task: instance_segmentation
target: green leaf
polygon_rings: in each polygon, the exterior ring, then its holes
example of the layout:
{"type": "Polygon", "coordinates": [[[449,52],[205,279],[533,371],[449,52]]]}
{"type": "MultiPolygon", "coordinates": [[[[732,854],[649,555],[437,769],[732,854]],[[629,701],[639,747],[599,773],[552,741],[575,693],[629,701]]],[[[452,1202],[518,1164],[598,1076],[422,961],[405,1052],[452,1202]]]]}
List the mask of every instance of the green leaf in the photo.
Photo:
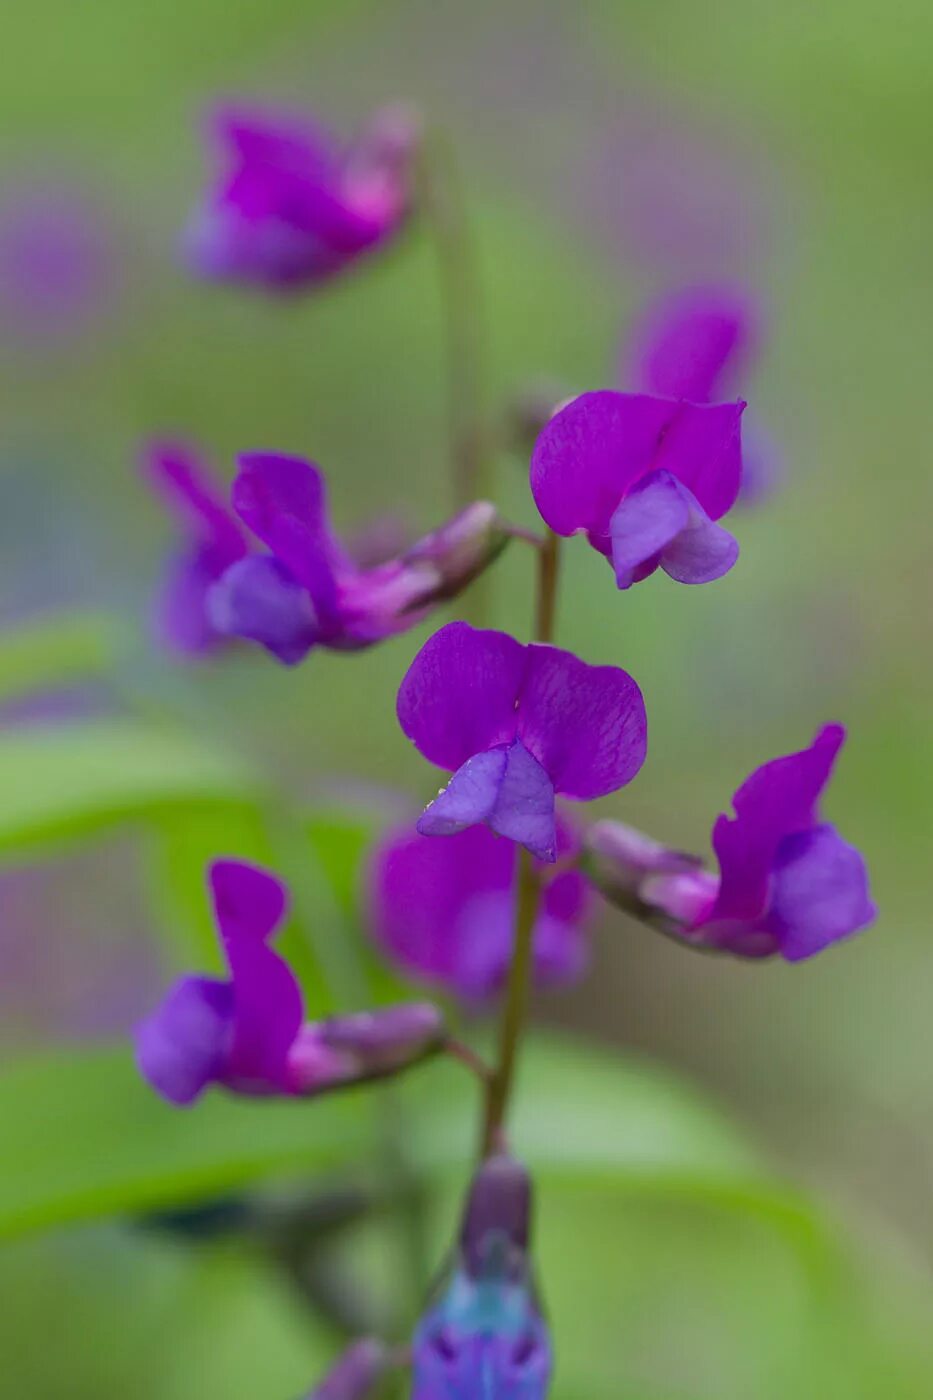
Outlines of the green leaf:
{"type": "Polygon", "coordinates": [[[204,1198],[284,1170],[320,1170],[358,1155],[368,1146],[367,1118],[355,1096],[333,1097],[314,1103],[240,1100],[214,1092],[189,1110],[176,1110],[163,1103],[139,1077],[127,1048],[58,1053],[22,1062],[0,1075],[0,1120],[3,1124],[3,1151],[0,1155],[0,1237],[72,1222],[125,1214],[204,1198]]]}
{"type": "Polygon", "coordinates": [[[17,731],[0,736],[0,853],[18,852],[36,844],[85,834],[122,821],[141,818],[177,805],[254,801],[261,784],[246,764],[228,752],[177,732],[127,720],[110,720],[17,731]]]}
{"type": "Polygon", "coordinates": [[[22,626],[0,634],[0,704],[42,691],[62,687],[77,681],[97,678],[112,672],[119,649],[120,629],[114,620],[104,615],[88,613],[76,613],[22,626]]]}

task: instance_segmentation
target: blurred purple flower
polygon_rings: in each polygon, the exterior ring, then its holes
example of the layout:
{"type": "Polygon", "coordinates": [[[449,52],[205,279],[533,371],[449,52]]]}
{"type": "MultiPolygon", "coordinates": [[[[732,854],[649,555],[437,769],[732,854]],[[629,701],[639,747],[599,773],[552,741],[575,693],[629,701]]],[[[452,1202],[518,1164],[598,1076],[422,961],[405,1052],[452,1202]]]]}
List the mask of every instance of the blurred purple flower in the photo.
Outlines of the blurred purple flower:
{"type": "Polygon", "coordinates": [[[169,991],[161,1005],[138,1029],[136,1043],[139,1070],[161,1096],[176,1105],[191,1104],[212,1082],[243,1095],[310,1095],[396,1071],[438,1047],[443,1034],[442,1018],[434,1006],[416,1003],[336,1017],[319,1023],[303,1023],[301,988],[287,964],[268,944],[286,912],[286,889],[276,877],[238,861],[215,861],[208,871],[214,906],[230,979],[184,976],[169,991]]]}
{"type": "Polygon", "coordinates": [[[475,1173],[463,1221],[458,1248],[442,1290],[419,1324],[414,1338],[412,1400],[459,1400],[463,1397],[488,1396],[500,1400],[543,1400],[550,1382],[552,1359],[550,1340],[537,1298],[528,1253],[531,1229],[531,1182],[525,1169],[514,1159],[503,1154],[488,1158],[475,1173]]]}
{"type": "Polygon", "coordinates": [[[87,192],[72,181],[49,179],[41,182],[7,183],[0,191],[0,321],[7,329],[10,347],[47,349],[54,344],[81,337],[108,305],[115,283],[113,235],[87,192]]]}
{"type": "Polygon", "coordinates": [[[209,130],[223,165],[216,187],[196,214],[185,236],[185,253],[197,274],[213,279],[249,283],[285,292],[317,284],[342,272],[362,256],[381,247],[396,235],[409,213],[413,194],[413,168],[420,135],[417,117],[399,105],[377,112],[355,142],[342,151],[312,122],[293,116],[223,106],[212,114],[209,130]]]}
{"type": "Polygon", "coordinates": [[[354,1342],[346,1349],[332,1368],[307,1396],[305,1400],[364,1400],[374,1389],[387,1370],[390,1358],[386,1346],[376,1338],[364,1338],[354,1342]]]}
{"type": "Polygon", "coordinates": [[[543,519],[559,535],[585,531],[591,545],[611,561],[620,590],[648,577],[659,567],[680,583],[698,584],[720,578],[736,561],[739,545],[725,529],[714,523],[732,507],[738,494],[742,466],[740,424],[744,403],[697,404],[675,399],[607,390],[582,394],[556,413],[540,434],[532,453],[530,475],[532,492],[543,519]]]}
{"type": "Polygon", "coordinates": [[[647,727],[643,698],[634,680],[621,668],[589,666],[568,652],[543,644],[522,645],[503,632],[475,630],[465,622],[451,622],[430,638],[414,660],[402,682],[396,709],[402,730],[429,761],[454,771],[451,780],[421,816],[417,829],[425,835],[452,835],[483,821],[497,833],[523,845],[540,860],[554,862],[557,852],[555,792],[583,801],[603,796],[632,781],[645,759],[647,727]]]}
{"type": "Polygon", "coordinates": [[[143,468],[146,478],[174,516],[186,541],[171,561],[158,598],[157,625],[160,637],[169,648],[187,656],[206,654],[228,640],[210,621],[207,604],[209,590],[233,563],[247,555],[248,546],[245,533],[225,503],[223,490],[213,481],[194,450],[182,443],[160,441],[149,444],[143,455],[143,468]]]}
{"type": "MultiPolygon", "coordinates": [[[[649,306],[626,343],[621,356],[620,376],[623,387],[696,403],[714,403],[738,392],[744,394],[759,354],[763,327],[762,311],[741,288],[722,286],[691,287],[664,297],[649,306]]],[[[743,437],[741,498],[744,503],[762,498],[776,483],[782,469],[778,453],[768,434],[758,425],[743,421],[743,437]]]]}
{"type": "Polygon", "coordinates": [[[240,518],[271,553],[250,555],[237,562],[211,591],[208,610],[214,627],[221,633],[259,642],[287,666],[298,663],[315,645],[337,650],[359,650],[415,626],[440,602],[455,596],[496,557],[508,541],[492,504],[476,502],[397,557],[373,568],[360,568],[334,534],[328,519],[324,478],[316,466],[296,458],[259,453],[243,456],[233,490],[233,506],[240,518]]]}
{"type": "Polygon", "coordinates": [[[699,860],[666,848],[635,831],[612,822],[597,823],[587,834],[584,867],[605,896],[692,946],[753,959],[779,955],[791,962],[801,961],[868,925],[876,917],[863,856],[841,838],[833,825],[820,821],[817,805],[846,736],[842,725],[827,725],[818,733],[808,749],[770,761],[754,771],[733,796],[735,816],[720,815],[713,827],[712,841],[720,866],[719,878],[699,868],[699,860]]]}
{"type": "MultiPolygon", "coordinates": [[[[386,835],[371,856],[369,876],[370,927],[375,941],[394,963],[426,985],[443,988],[465,999],[483,1001],[498,991],[505,981],[511,956],[514,928],[516,846],[497,837],[480,825],[434,842],[404,826],[386,835]]],[[[545,884],[534,936],[534,979],[541,987],[572,982],[583,973],[587,959],[585,924],[589,905],[587,883],[576,870],[566,870],[545,884]]],[[[577,854],[579,841],[570,823],[557,816],[557,858],[577,854]]]]}

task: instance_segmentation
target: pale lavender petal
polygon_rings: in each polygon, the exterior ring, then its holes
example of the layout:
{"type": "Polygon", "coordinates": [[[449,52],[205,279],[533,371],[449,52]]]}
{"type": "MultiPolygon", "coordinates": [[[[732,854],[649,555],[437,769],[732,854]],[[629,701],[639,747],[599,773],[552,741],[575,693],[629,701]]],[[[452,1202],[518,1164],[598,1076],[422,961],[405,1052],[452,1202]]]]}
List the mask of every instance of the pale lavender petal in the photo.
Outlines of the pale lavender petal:
{"type": "Polygon", "coordinates": [[[723,398],[734,387],[743,389],[759,336],[759,310],[741,289],[730,287],[693,287],[666,297],[651,306],[634,332],[632,354],[625,357],[628,368],[623,377],[623,386],[633,385],[650,393],[702,403],[723,398]]]}
{"type": "Polygon", "coordinates": [[[319,617],[326,620],[334,613],[336,605],[335,571],[345,566],[346,560],[328,524],[324,478],[316,466],[297,458],[274,454],[253,453],[241,456],[232,496],[234,509],[247,526],[309,592],[319,617]]]}
{"type": "Polygon", "coordinates": [[[233,565],[211,587],[207,597],[207,615],[216,633],[258,642],[265,647],[285,665],[294,665],[301,661],[320,638],[320,630],[310,595],[273,556],[251,555],[233,565]]]}
{"type": "Polygon", "coordinates": [[[549,776],[556,792],[581,801],[608,795],[633,779],[643,764],[647,745],[647,720],[641,692],[632,677],[620,668],[609,666],[594,667],[557,648],[534,643],[529,650],[518,715],[518,735],[549,776]]]}
{"type": "Polygon", "coordinates": [[[136,1035],[136,1058],[141,1073],[162,1097],[179,1106],[192,1103],[210,1083],[223,1079],[233,1038],[233,991],[230,984],[206,977],[184,977],[170,990],[160,1007],[139,1026],[136,1035]]]}
{"type": "Polygon", "coordinates": [[[781,955],[790,961],[802,960],[864,927],[874,919],[877,911],[870,897],[867,871],[862,854],[841,838],[833,826],[824,824],[786,838],[779,848],[773,895],[767,917],[767,928],[778,937],[781,955]]]}
{"type": "Polygon", "coordinates": [[[753,922],[762,916],[768,901],[772,869],[780,842],[788,835],[814,827],[818,798],[829,779],[837,755],[846,737],[842,725],[826,725],[818,734],[808,749],[770,761],[754,771],[733,796],[736,817],[719,816],[713,828],[712,841],[720,864],[721,883],[717,902],[710,916],[714,920],[736,919],[753,922]]]}
{"type": "Polygon", "coordinates": [[[733,535],[723,527],[712,522],[698,506],[691,514],[690,522],[664,549],[660,558],[660,567],[675,581],[690,585],[697,585],[717,580],[731,570],[739,557],[739,545],[733,535]]]}
{"type": "Polygon", "coordinates": [[[474,756],[455,773],[447,786],[422,815],[417,828],[424,835],[452,835],[478,822],[485,822],[496,832],[525,846],[540,859],[549,862],[556,858],[556,833],[554,809],[554,788],[546,772],[519,740],[474,756]]]}
{"type": "Polygon", "coordinates": [[[525,666],[525,648],[504,632],[477,630],[461,621],[445,625],[429,639],[413,661],[402,682],[397,699],[397,714],[402,730],[429,761],[455,771],[476,754],[512,740],[516,730],[515,708],[525,666]]]}
{"type": "Polygon", "coordinates": [[[687,499],[674,477],[665,471],[655,471],[642,478],[623,500],[611,517],[609,529],[611,539],[612,561],[618,587],[625,590],[638,580],[642,566],[656,560],[688,524],[690,511],[687,499]]]}
{"type": "Polygon", "coordinates": [[[285,914],[286,890],[278,879],[257,868],[235,861],[216,861],[210,868],[210,881],[221,937],[232,976],[234,1003],[234,1036],[226,1076],[231,1085],[245,1092],[279,1088],[288,1091],[287,1056],[302,1022],[302,997],[296,979],[284,960],[268,946],[267,942],[285,914]]]}

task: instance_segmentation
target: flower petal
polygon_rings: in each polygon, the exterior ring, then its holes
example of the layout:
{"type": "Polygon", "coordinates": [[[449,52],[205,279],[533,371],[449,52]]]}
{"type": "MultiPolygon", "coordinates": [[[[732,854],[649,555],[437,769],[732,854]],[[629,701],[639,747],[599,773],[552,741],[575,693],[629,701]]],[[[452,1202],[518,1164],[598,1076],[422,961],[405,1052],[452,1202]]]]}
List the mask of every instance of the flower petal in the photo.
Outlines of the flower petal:
{"type": "Polygon", "coordinates": [[[302,660],[319,639],[319,627],[310,595],[277,559],[271,556],[251,555],[237,562],[211,587],[207,600],[208,617],[219,634],[259,642],[285,665],[294,665],[302,660]]]}
{"type": "Polygon", "coordinates": [[[712,842],[720,864],[721,880],[717,901],[709,916],[711,921],[735,919],[753,922],[762,916],[768,902],[772,872],[779,845],[786,836],[810,829],[816,822],[817,801],[830,776],[837,755],[846,737],[842,725],[827,725],[817,735],[808,749],[767,762],[751,774],[733,796],[734,819],[722,814],[713,827],[712,842]]]}
{"type": "Polygon", "coordinates": [[[246,553],[247,545],[243,534],[226,502],[224,492],[216,486],[194,450],[180,442],[154,441],[145,448],[142,465],[145,476],[185,530],[203,547],[209,550],[215,576],[246,553]]]}
{"type": "Polygon", "coordinates": [[[398,692],[397,713],[402,730],[427,760],[455,771],[476,754],[511,741],[516,731],[515,707],[525,666],[525,647],[503,632],[477,630],[462,621],[445,625],[427,641],[410,666],[398,692]]]}
{"type": "Polygon", "coordinates": [[[170,990],[160,1007],[139,1026],[136,1035],[136,1058],[141,1073],[162,1097],[179,1106],[192,1103],[209,1084],[223,1078],[233,1035],[233,990],[229,983],[203,977],[184,977],[170,990]]]}
{"type": "Polygon", "coordinates": [[[590,666],[568,652],[541,644],[530,645],[518,713],[518,736],[546,771],[556,792],[584,801],[611,793],[633,779],[643,764],[647,745],[647,720],[641,692],[632,677],[617,666],[590,666]]]}
{"type": "Polygon", "coordinates": [[[688,524],[690,511],[686,497],[674,477],[665,471],[655,471],[642,478],[617,507],[610,520],[611,557],[619,589],[626,589],[638,580],[640,568],[662,553],[688,524]]]}
{"type": "Polygon", "coordinates": [[[789,961],[802,960],[862,928],[873,920],[877,911],[870,897],[867,872],[862,854],[842,839],[832,825],[825,824],[787,838],[780,847],[773,896],[767,919],[768,928],[779,937],[781,954],[789,961]]]}
{"type": "Polygon", "coordinates": [[[691,514],[690,523],[664,549],[660,558],[660,566],[673,580],[684,584],[697,585],[717,580],[731,570],[739,557],[739,546],[734,536],[723,527],[711,521],[698,506],[691,514]]]}
{"type": "Polygon", "coordinates": [[[175,556],[169,563],[157,596],[155,620],[159,638],[163,644],[172,650],[187,656],[205,655],[223,641],[209,616],[208,597],[217,580],[218,574],[210,559],[200,547],[175,556]]]}
{"type": "Polygon", "coordinates": [[[751,299],[736,287],[695,287],[676,293],[651,306],[634,334],[631,367],[623,381],[651,393],[701,403],[720,399],[734,386],[742,388],[758,338],[758,312],[751,299]]]}
{"type": "Polygon", "coordinates": [[[655,466],[668,470],[690,491],[710,518],[716,521],[733,506],[739,492],[742,471],[741,420],[746,404],[742,401],[699,405],[681,401],[660,446],[655,466]]]}
{"type": "Polygon", "coordinates": [[[302,1022],[302,1001],[299,986],[288,965],[266,943],[284,915],[287,895],[281,881],[261,870],[237,861],[216,861],[210,869],[210,882],[222,941],[232,976],[234,1003],[234,1032],[226,1080],[242,1092],[291,1089],[286,1059],[302,1022]]]}
{"type": "Polygon", "coordinates": [[[425,835],[451,835],[479,822],[485,822],[497,833],[522,844],[541,860],[551,863],[556,857],[556,834],[554,810],[554,789],[546,772],[519,740],[474,756],[455,773],[446,788],[427,808],[418,823],[418,831],[425,835]]]}

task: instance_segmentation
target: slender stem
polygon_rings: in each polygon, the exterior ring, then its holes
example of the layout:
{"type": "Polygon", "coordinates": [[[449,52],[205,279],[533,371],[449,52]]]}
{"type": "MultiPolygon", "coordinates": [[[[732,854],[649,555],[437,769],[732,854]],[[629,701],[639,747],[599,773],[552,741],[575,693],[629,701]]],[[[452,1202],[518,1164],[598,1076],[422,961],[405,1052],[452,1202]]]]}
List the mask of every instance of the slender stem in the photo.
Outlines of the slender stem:
{"type": "Polygon", "coordinates": [[[425,146],[421,164],[422,204],[432,230],[439,272],[446,345],[447,408],[454,504],[459,509],[488,494],[483,395],[483,346],[482,311],[478,265],[457,162],[450,144],[435,133],[425,146]]]}
{"type": "Polygon", "coordinates": [[[538,562],[538,580],[535,615],[535,639],[541,642],[550,642],[554,636],[560,556],[559,549],[560,542],[559,537],[548,529],[541,545],[538,562]]]}
{"type": "Polygon", "coordinates": [[[462,1064],[468,1069],[484,1084],[488,1086],[493,1078],[493,1071],[483,1058],[472,1049],[468,1044],[453,1037],[448,1037],[444,1043],[443,1048],[449,1056],[462,1064]]]}
{"type": "Polygon", "coordinates": [[[483,1154],[488,1155],[499,1146],[512,1087],[519,1044],[527,1013],[530,988],[534,930],[540,897],[540,884],[531,855],[524,849],[519,853],[515,938],[500,1029],[499,1052],[497,1066],[490,1082],[487,1098],[483,1137],[483,1154]]]}

